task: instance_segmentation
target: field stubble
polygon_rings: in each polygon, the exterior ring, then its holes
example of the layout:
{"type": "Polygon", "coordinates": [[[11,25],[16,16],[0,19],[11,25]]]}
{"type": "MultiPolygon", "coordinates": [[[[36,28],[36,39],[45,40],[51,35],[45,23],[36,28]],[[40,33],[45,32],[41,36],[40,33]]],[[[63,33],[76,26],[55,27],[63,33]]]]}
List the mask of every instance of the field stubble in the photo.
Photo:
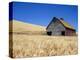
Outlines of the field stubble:
{"type": "Polygon", "coordinates": [[[71,55],[76,54],[78,53],[77,49],[78,51],[78,45],[77,47],[78,43],[77,40],[77,36],[54,36],[40,35],[32,35],[18,34],[13,34],[13,57],[26,57],[41,56],[54,56],[59,55],[57,56],[62,55],[71,55]]]}

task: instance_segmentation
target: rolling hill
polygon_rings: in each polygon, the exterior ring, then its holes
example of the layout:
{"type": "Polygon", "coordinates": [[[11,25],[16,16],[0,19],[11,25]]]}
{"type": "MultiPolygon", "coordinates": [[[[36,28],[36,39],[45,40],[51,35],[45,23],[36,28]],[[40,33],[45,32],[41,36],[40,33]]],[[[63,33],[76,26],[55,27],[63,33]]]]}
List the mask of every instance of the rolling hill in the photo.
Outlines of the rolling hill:
{"type": "Polygon", "coordinates": [[[10,30],[8,31],[12,32],[10,31],[14,32],[20,32],[33,31],[46,31],[44,26],[37,25],[28,23],[20,22],[22,21],[13,20],[9,22],[10,30]],[[12,30],[13,28],[13,31],[12,30]]]}

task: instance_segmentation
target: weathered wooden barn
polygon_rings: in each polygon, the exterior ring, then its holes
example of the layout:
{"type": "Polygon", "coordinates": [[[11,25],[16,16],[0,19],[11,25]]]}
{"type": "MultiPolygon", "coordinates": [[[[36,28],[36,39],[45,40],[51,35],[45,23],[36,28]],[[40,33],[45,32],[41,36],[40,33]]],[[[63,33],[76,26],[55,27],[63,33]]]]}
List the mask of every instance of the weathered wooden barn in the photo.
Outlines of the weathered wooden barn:
{"type": "Polygon", "coordinates": [[[76,31],[71,25],[66,22],[65,22],[63,18],[57,19],[59,18],[54,17],[47,27],[46,30],[48,35],[61,36],[72,36],[76,35],[76,31]]]}

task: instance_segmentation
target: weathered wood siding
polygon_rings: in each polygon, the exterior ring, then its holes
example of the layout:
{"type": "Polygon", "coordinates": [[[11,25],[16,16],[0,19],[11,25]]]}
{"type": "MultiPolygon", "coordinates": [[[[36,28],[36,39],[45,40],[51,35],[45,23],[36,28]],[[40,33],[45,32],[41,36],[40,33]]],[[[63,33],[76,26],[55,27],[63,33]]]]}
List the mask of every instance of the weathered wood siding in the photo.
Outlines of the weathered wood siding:
{"type": "Polygon", "coordinates": [[[66,28],[66,29],[65,35],[68,36],[75,36],[76,34],[75,30],[73,30],[66,28]]]}
{"type": "Polygon", "coordinates": [[[65,31],[65,27],[59,22],[61,21],[56,20],[56,21],[51,23],[48,28],[47,31],[51,31],[52,33],[52,35],[56,36],[61,35],[61,32],[64,31],[65,31]]]}

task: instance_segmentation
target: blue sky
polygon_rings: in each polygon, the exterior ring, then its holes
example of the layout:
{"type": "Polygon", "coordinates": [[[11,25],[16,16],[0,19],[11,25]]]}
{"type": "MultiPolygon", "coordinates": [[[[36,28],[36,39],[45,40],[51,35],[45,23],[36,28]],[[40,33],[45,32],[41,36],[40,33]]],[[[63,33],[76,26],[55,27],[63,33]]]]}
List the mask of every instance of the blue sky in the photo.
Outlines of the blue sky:
{"type": "Polygon", "coordinates": [[[74,27],[77,31],[78,29],[78,7],[74,5],[66,5],[52,4],[45,4],[37,3],[23,2],[13,2],[13,19],[25,22],[39,25],[46,26],[47,26],[52,19],[53,17],[64,18],[64,20],[74,27]]]}

